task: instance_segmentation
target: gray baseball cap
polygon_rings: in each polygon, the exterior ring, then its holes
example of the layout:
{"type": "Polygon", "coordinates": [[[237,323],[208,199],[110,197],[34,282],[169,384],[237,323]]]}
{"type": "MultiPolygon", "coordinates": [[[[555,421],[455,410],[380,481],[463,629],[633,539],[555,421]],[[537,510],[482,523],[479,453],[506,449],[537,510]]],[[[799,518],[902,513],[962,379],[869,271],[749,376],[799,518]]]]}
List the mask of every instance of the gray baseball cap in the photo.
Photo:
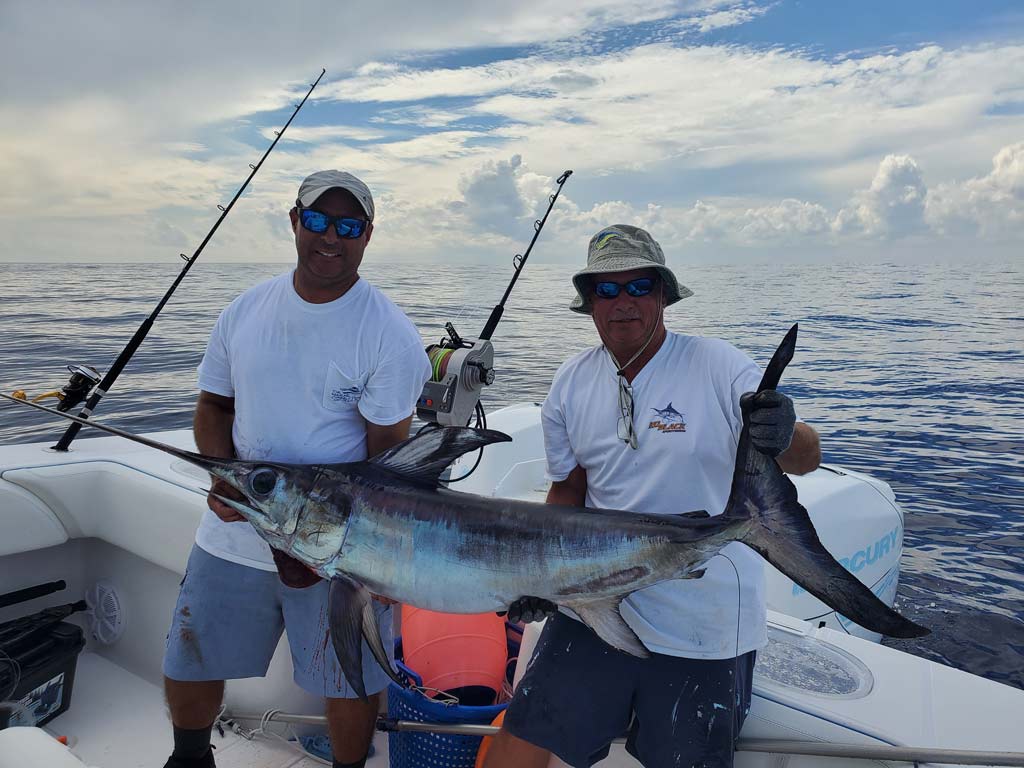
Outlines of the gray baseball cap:
{"type": "Polygon", "coordinates": [[[352,174],[344,171],[334,170],[322,170],[309,175],[300,185],[297,202],[302,207],[310,207],[325,192],[334,188],[339,188],[350,192],[360,204],[370,221],[374,219],[374,203],[368,186],[361,180],[352,174]]]}
{"type": "Polygon", "coordinates": [[[674,274],[665,264],[665,257],[659,244],[644,229],[622,224],[606,227],[592,237],[589,244],[587,266],[575,274],[572,279],[578,293],[570,305],[571,310],[584,314],[591,314],[590,294],[591,276],[640,269],[651,268],[656,269],[665,286],[666,306],[693,295],[691,290],[679,284],[674,274]]]}

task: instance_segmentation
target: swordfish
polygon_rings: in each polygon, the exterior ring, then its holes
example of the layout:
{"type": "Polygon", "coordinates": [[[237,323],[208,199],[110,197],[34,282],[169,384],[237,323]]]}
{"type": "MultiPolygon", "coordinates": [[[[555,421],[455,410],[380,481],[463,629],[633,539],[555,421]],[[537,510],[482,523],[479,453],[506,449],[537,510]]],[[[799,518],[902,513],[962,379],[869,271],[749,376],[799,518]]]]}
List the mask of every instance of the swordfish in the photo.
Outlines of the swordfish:
{"type": "MultiPolygon", "coordinates": [[[[361,671],[363,639],[380,665],[400,684],[405,684],[389,664],[371,603],[373,593],[424,609],[452,613],[502,611],[521,596],[539,596],[572,610],[610,646],[642,658],[650,654],[619,613],[619,604],[629,593],[669,579],[702,577],[702,566],[731,540],[746,544],[807,591],[863,627],[894,637],[917,637],[929,632],[891,609],[843,567],[823,547],[793,485],[774,460],[752,447],[746,408],[728,504],[722,514],[711,516],[703,511],[666,515],[555,505],[486,497],[449,490],[441,481],[442,472],[460,455],[512,438],[493,430],[454,426],[428,430],[367,461],[322,465],[299,465],[208,457],[2,394],[7,399],[158,449],[202,468],[239,491],[246,501],[217,496],[244,516],[271,547],[294,558],[329,582],[329,635],[345,676],[359,696],[366,697],[361,671]]],[[[766,369],[759,390],[774,389],[793,353],[797,328],[794,324],[766,369]]]]}

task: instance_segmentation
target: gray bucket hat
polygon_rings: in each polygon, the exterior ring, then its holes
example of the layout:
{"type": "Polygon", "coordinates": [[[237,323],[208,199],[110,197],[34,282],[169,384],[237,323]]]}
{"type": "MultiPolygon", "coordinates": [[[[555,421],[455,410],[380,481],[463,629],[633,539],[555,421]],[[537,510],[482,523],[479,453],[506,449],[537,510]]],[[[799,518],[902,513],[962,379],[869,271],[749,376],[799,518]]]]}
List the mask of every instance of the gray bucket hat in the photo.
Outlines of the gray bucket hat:
{"type": "Polygon", "coordinates": [[[302,207],[310,207],[325,192],[334,188],[339,188],[347,191],[352,194],[363,209],[370,221],[374,219],[374,203],[368,186],[361,180],[352,174],[344,171],[334,170],[322,170],[309,175],[300,185],[297,202],[302,207]]]}
{"type": "Polygon", "coordinates": [[[591,314],[590,295],[590,276],[648,268],[656,269],[665,286],[666,307],[694,294],[691,290],[679,284],[674,274],[665,264],[665,257],[659,244],[645,230],[629,225],[614,225],[603,229],[590,239],[587,266],[575,274],[572,279],[578,293],[570,305],[571,310],[584,314],[591,314]]]}

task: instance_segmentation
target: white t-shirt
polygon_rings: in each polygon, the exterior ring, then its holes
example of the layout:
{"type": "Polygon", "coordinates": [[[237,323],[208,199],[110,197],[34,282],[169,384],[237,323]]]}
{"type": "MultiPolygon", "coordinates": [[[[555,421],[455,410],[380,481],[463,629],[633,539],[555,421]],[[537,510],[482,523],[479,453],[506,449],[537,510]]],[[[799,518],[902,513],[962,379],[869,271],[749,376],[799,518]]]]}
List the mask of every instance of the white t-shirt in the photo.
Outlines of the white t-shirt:
{"type": "MultiPolygon", "coordinates": [[[[431,368],[417,330],[399,308],[362,278],[341,297],[325,304],[307,303],[295,292],[290,272],[246,290],[220,314],[199,369],[199,389],[234,399],[233,441],[238,458],[293,463],[328,463],[365,460],[367,454],[365,421],[390,426],[410,416],[431,368]]],[[[205,551],[230,561],[267,570],[275,570],[269,547],[248,523],[224,523],[211,510],[204,512],[195,541],[205,551]]]]}
{"type": "MultiPolygon", "coordinates": [[[[728,499],[742,422],[739,399],[742,393],[757,389],[761,373],[751,359],[724,341],[669,333],[661,347],[632,382],[638,449],[634,450],[617,436],[620,416],[616,368],[604,346],[591,348],[571,358],[559,368],[541,412],[549,479],[563,481],[578,464],[587,472],[587,506],[654,514],[675,514],[702,509],[715,516],[723,512],[728,499]]],[[[764,572],[762,558],[744,545],[733,541],[707,562],[705,575],[701,579],[669,580],[633,593],[621,604],[621,614],[647,647],[656,653],[700,659],[730,658],[763,647],[767,642],[764,572]]]]}

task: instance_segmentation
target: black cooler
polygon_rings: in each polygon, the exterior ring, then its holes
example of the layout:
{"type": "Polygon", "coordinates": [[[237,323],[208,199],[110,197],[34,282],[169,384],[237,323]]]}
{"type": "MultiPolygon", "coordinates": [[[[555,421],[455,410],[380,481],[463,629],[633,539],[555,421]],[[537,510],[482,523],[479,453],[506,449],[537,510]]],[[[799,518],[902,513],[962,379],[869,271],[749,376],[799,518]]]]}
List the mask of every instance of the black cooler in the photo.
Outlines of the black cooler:
{"type": "Polygon", "coordinates": [[[80,627],[60,619],[56,612],[69,613],[58,609],[48,609],[38,614],[0,624],[0,703],[0,728],[17,725],[41,726],[67,710],[70,704],[78,656],[85,644],[84,633],[80,627]]]}

